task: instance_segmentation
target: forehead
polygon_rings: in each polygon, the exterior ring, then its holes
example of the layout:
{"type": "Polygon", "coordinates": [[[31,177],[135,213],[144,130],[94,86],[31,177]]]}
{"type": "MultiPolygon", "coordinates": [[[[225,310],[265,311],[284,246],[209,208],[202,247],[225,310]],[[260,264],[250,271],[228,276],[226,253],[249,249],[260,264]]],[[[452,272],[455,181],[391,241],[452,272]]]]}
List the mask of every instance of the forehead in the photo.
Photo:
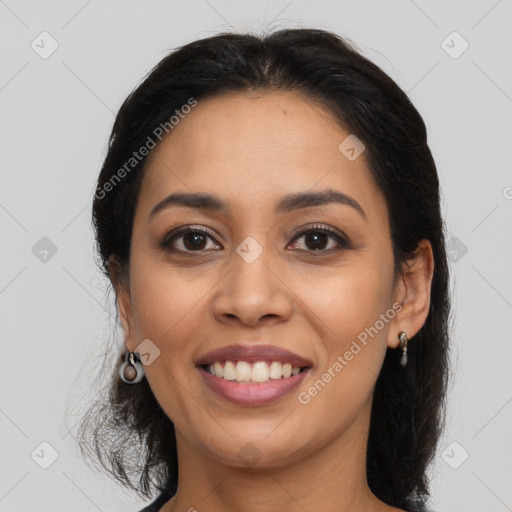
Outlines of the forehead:
{"type": "Polygon", "coordinates": [[[195,191],[215,193],[224,198],[236,208],[259,207],[285,193],[331,188],[356,196],[359,202],[379,208],[384,207],[383,198],[372,180],[363,154],[352,162],[339,149],[339,145],[351,134],[340,126],[333,114],[312,99],[290,92],[238,94],[223,95],[200,101],[161,142],[153,151],[148,161],[140,198],[143,204],[147,199],[154,203],[176,189],[185,192],[195,191]]]}

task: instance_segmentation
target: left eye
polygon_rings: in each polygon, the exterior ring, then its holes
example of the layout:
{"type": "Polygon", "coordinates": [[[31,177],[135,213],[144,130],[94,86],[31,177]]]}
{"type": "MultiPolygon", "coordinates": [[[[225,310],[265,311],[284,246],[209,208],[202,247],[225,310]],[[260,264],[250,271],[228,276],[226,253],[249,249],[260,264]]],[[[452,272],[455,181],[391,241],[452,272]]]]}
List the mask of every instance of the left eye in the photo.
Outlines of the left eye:
{"type": "Polygon", "coordinates": [[[320,227],[315,228],[311,228],[303,232],[296,236],[292,244],[292,249],[299,250],[304,250],[310,252],[328,252],[332,250],[335,250],[346,247],[348,244],[345,238],[336,232],[328,228],[320,227]],[[303,238],[306,249],[299,247],[298,240],[302,239],[303,238]],[[329,242],[331,243],[329,247],[329,242]]]}

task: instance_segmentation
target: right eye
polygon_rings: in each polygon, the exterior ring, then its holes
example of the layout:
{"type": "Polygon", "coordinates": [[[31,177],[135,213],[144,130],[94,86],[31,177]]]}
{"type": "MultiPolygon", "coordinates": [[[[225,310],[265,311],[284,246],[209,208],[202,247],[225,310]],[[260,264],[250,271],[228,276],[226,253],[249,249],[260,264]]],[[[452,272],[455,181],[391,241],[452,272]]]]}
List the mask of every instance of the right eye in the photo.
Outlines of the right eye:
{"type": "Polygon", "coordinates": [[[191,226],[184,226],[165,235],[160,245],[164,249],[171,252],[197,252],[209,249],[204,246],[208,243],[208,239],[216,243],[217,248],[221,247],[215,242],[214,233],[207,228],[198,229],[191,226]]]}

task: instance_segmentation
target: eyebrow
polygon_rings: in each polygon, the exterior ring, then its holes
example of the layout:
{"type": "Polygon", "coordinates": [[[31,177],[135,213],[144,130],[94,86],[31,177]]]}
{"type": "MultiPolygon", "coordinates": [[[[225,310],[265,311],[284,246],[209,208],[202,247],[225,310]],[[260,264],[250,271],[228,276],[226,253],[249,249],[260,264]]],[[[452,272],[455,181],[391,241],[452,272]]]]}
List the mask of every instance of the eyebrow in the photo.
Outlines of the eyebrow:
{"type": "MultiPolygon", "coordinates": [[[[287,195],[281,198],[275,207],[275,213],[288,213],[299,209],[335,203],[350,206],[360,213],[363,218],[367,220],[366,213],[358,202],[353,198],[339,191],[331,189],[320,191],[312,191],[296,193],[287,195]]],[[[154,206],[149,216],[152,217],[161,211],[173,206],[181,206],[203,210],[229,214],[231,210],[228,204],[219,198],[213,195],[204,193],[172,193],[154,206]]]]}

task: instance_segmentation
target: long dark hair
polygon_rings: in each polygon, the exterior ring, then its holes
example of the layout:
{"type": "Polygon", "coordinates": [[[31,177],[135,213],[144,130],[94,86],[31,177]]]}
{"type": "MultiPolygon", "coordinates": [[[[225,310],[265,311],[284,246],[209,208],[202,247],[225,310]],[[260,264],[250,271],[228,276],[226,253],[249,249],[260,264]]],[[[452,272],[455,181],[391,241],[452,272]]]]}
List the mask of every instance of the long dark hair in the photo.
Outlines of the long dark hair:
{"type": "MultiPolygon", "coordinates": [[[[341,126],[357,136],[365,145],[371,174],[387,202],[396,271],[413,252],[422,238],[428,239],[432,245],[435,265],[429,313],[424,325],[409,344],[409,363],[404,369],[397,364],[400,351],[388,349],[374,392],[367,453],[367,479],[372,492],[381,500],[395,507],[406,508],[426,502],[429,492],[426,470],[433,457],[444,422],[444,407],[448,376],[449,279],[437,171],[429,148],[423,119],[404,93],[386,73],[364,57],[342,38],[327,31],[311,29],[285,29],[263,36],[227,33],[192,42],[167,55],[126,99],[116,117],[93,203],[93,219],[99,264],[105,276],[113,282],[114,276],[108,260],[114,256],[121,271],[117,278],[127,278],[133,217],[144,171],[145,157],[133,163],[133,152],[155,140],[155,128],[165,125],[167,133],[172,130],[170,119],[186,105],[222,93],[252,91],[293,91],[319,102],[335,115],[341,126]]],[[[121,358],[109,371],[112,377],[103,395],[85,413],[79,429],[79,445],[86,459],[93,460],[124,485],[146,498],[167,484],[175,491],[178,477],[175,436],[173,424],[159,405],[145,378],[137,385],[127,385],[117,378],[121,358]]]]}

